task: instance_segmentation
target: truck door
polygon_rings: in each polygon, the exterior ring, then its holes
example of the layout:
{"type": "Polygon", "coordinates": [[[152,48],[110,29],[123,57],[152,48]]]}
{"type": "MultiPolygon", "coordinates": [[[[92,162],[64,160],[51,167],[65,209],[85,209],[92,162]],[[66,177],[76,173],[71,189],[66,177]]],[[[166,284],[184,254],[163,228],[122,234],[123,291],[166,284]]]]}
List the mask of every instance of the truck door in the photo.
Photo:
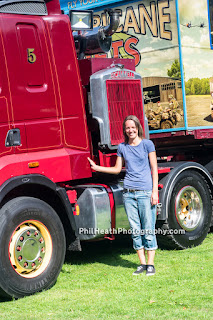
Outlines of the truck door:
{"type": "Polygon", "coordinates": [[[9,155],[14,152],[12,147],[6,147],[5,145],[5,141],[7,134],[7,133],[11,128],[12,130],[12,117],[11,98],[9,88],[9,81],[7,71],[7,66],[3,41],[1,29],[0,27],[0,157],[6,156],[9,155]]]}
{"type": "Polygon", "coordinates": [[[42,18],[38,17],[34,18],[24,16],[12,15],[9,18],[7,14],[7,22],[2,17],[2,31],[8,70],[8,75],[10,83],[10,95],[11,93],[13,119],[15,127],[19,128],[21,133],[21,140],[22,144],[16,152],[36,151],[48,149],[58,148],[62,145],[61,138],[61,131],[59,117],[59,113],[57,107],[57,100],[55,92],[53,74],[48,48],[44,24],[42,18]]]}

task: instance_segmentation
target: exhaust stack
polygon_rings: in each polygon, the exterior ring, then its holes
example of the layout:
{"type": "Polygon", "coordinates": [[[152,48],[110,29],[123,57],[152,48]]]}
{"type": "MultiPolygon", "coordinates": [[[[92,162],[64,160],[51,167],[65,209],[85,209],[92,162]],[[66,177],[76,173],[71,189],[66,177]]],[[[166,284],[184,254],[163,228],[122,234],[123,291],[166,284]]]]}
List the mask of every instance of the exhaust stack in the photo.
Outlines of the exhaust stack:
{"type": "Polygon", "coordinates": [[[77,53],[78,55],[78,59],[83,59],[86,55],[90,55],[100,53],[105,53],[109,51],[111,47],[112,41],[112,36],[116,31],[119,25],[119,13],[116,11],[111,10],[113,9],[105,9],[105,12],[108,12],[110,19],[110,23],[108,26],[104,27],[100,27],[95,28],[91,31],[87,31],[82,34],[74,35],[75,44],[77,53]]]}

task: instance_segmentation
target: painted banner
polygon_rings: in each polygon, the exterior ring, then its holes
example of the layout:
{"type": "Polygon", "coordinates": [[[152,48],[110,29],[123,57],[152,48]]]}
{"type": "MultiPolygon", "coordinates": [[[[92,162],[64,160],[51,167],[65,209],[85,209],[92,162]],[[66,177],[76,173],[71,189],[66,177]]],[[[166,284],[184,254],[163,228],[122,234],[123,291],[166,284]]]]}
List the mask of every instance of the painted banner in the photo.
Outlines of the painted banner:
{"type": "Polygon", "coordinates": [[[213,53],[212,49],[213,19],[213,0],[206,1],[200,0],[192,1],[194,0],[179,0],[180,23],[182,52],[182,60],[184,71],[187,114],[188,127],[213,126],[213,53]]]}
{"type": "MultiPolygon", "coordinates": [[[[96,11],[101,6],[111,3],[111,7],[119,12],[120,18],[120,25],[117,31],[112,37],[112,47],[109,53],[94,55],[96,57],[134,58],[137,72],[141,74],[143,81],[143,89],[146,114],[151,132],[162,130],[182,130],[186,128],[209,127],[213,126],[213,73],[211,69],[213,57],[212,51],[213,45],[213,0],[187,0],[148,0],[131,2],[103,0],[79,0],[66,3],[66,9],[75,6],[75,9],[88,9],[95,5],[96,11]],[[209,31],[209,20],[212,27],[209,31]]],[[[101,10],[94,13],[94,27],[105,26],[109,24],[108,15],[101,10]]]]}

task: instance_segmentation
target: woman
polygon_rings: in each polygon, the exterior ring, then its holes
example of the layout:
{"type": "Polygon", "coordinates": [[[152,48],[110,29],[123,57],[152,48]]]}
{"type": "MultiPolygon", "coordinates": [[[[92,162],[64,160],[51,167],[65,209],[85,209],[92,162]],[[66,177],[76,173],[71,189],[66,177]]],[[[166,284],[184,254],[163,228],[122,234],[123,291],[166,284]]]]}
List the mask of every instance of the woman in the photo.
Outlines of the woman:
{"type": "Polygon", "coordinates": [[[136,250],[141,264],[133,274],[134,275],[138,275],[145,271],[147,275],[155,275],[154,261],[155,251],[157,249],[157,245],[155,232],[156,210],[156,205],[158,202],[158,174],[156,153],[154,145],[151,140],[143,139],[143,129],[137,117],[132,115],[126,117],[123,123],[123,131],[125,142],[118,145],[116,165],[113,167],[104,167],[96,165],[92,160],[88,158],[92,169],[99,172],[114,174],[120,173],[123,159],[125,160],[126,172],[124,180],[124,189],[123,196],[124,204],[132,232],[133,248],[136,250]],[[145,250],[147,253],[147,263],[146,260],[145,250]]]}

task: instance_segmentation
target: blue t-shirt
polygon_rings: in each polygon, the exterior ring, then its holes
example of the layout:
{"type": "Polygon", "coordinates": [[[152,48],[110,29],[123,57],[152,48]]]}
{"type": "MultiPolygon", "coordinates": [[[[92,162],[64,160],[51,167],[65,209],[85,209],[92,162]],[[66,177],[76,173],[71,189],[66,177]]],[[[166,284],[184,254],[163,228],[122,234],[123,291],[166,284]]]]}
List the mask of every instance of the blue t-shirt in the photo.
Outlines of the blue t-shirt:
{"type": "Polygon", "coordinates": [[[151,140],[144,139],[136,146],[132,146],[128,144],[123,143],[119,144],[117,152],[117,156],[124,158],[125,162],[126,169],[126,173],[124,181],[124,188],[130,189],[143,190],[152,190],[152,178],[150,165],[149,161],[148,154],[155,151],[155,146],[151,140]]]}

